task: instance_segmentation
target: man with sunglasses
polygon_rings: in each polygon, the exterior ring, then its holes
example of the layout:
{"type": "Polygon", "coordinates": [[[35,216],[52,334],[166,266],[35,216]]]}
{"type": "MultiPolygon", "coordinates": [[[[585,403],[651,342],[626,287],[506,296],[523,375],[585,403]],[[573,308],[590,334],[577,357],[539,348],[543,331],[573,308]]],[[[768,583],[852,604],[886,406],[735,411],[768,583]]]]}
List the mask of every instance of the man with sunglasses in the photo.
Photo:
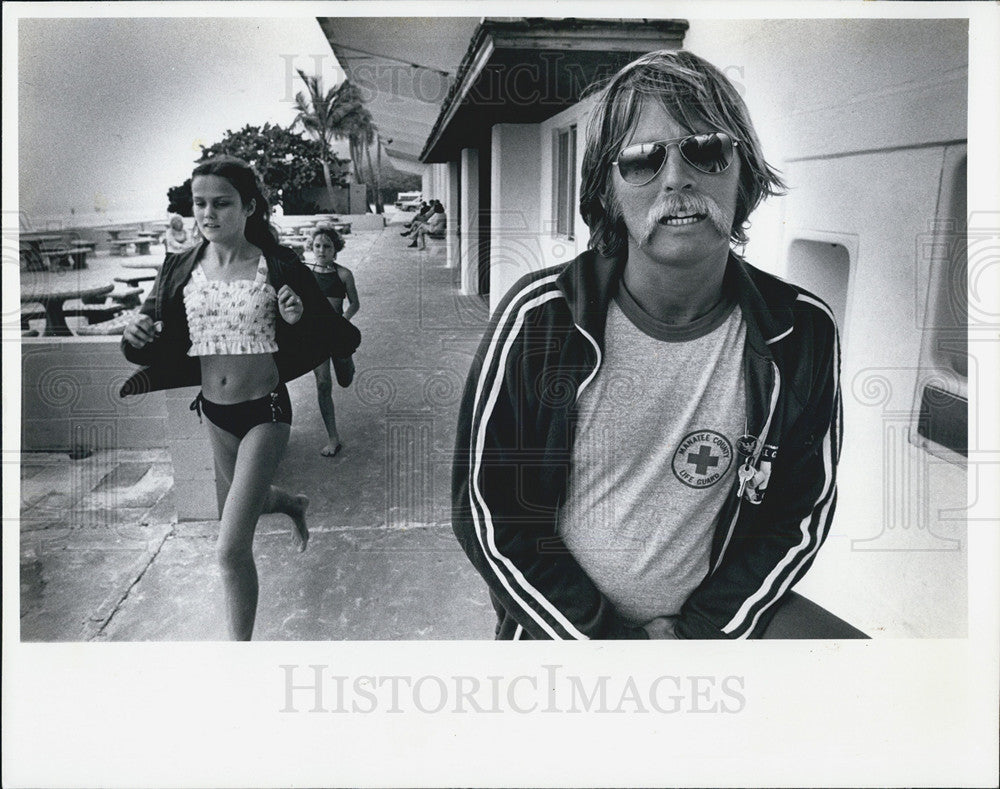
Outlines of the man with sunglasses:
{"type": "Polygon", "coordinates": [[[831,312],[818,298],[748,265],[732,248],[745,244],[747,219],[760,201],[785,186],[765,160],[741,96],[717,68],[686,51],[650,52],[623,69],[596,95],[582,166],[581,211],[591,233],[587,251],[564,267],[532,273],[514,286],[498,307],[470,372],[460,416],[453,480],[453,530],[488,586],[498,617],[497,638],[717,638],[860,635],[849,628],[825,631],[818,615],[807,631],[795,611],[822,612],[788,591],[811,564],[830,527],[835,501],[835,472],[841,445],[838,339],[831,312]]]}

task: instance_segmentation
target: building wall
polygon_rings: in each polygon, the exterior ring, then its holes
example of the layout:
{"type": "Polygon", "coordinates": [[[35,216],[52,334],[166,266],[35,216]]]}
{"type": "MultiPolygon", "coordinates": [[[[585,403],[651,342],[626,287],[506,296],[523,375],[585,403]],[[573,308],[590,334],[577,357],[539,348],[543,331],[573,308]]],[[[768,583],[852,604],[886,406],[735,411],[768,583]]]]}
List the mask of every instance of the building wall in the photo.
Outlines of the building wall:
{"type": "Polygon", "coordinates": [[[826,545],[798,590],[872,634],[943,637],[964,635],[966,626],[965,467],[915,444],[915,407],[924,381],[941,376],[962,390],[965,384],[954,370],[921,368],[921,349],[933,324],[925,307],[940,297],[928,289],[935,280],[926,249],[948,243],[965,220],[964,204],[949,193],[958,176],[964,190],[967,76],[966,56],[967,26],[963,20],[799,20],[772,22],[693,22],[684,46],[721,67],[740,86],[769,159],[785,173],[790,193],[754,216],[748,259],[820,293],[842,316],[842,384],[845,431],[837,516],[826,545]]]}
{"type": "Polygon", "coordinates": [[[540,246],[541,234],[539,196],[536,181],[523,177],[537,168],[541,138],[538,124],[499,124],[492,129],[491,217],[492,239],[490,249],[490,298],[491,310],[495,308],[508,289],[525,273],[538,270],[544,264],[540,246]]]}
{"type": "MultiPolygon", "coordinates": [[[[583,156],[586,124],[593,104],[593,99],[587,99],[541,123],[541,137],[543,141],[541,148],[540,190],[541,224],[544,230],[545,241],[542,246],[542,256],[546,266],[567,262],[586,249],[589,231],[578,210],[574,210],[574,221],[573,238],[557,233],[554,212],[554,199],[555,133],[576,124],[577,130],[576,162],[578,171],[583,156]]],[[[577,204],[579,197],[579,175],[577,181],[577,204]]]]}
{"type": "Polygon", "coordinates": [[[65,452],[74,450],[143,449],[166,446],[166,414],[163,394],[159,392],[125,399],[118,396],[119,389],[136,368],[123,358],[120,348],[120,337],[84,339],[75,337],[66,339],[46,338],[25,338],[21,340],[21,447],[23,451],[65,452]]]}
{"type": "Polygon", "coordinates": [[[205,428],[188,408],[199,388],[195,387],[154,392],[122,399],[118,394],[120,387],[137,368],[124,359],[120,349],[120,337],[25,338],[21,340],[21,451],[64,452],[107,451],[167,447],[173,467],[174,504],[180,521],[218,519],[220,510],[212,452],[205,428]]]}

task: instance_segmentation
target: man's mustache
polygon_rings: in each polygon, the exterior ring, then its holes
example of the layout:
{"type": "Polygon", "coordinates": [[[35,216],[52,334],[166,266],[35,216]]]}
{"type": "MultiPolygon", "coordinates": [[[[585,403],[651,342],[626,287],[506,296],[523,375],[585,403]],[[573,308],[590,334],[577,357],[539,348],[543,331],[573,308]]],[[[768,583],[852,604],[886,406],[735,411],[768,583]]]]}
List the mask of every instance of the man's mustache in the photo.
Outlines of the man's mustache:
{"type": "Polygon", "coordinates": [[[668,217],[687,216],[695,214],[704,215],[722,236],[729,237],[731,220],[712,197],[694,192],[669,192],[658,196],[657,200],[649,210],[643,229],[643,243],[649,243],[660,225],[660,221],[668,217]]]}

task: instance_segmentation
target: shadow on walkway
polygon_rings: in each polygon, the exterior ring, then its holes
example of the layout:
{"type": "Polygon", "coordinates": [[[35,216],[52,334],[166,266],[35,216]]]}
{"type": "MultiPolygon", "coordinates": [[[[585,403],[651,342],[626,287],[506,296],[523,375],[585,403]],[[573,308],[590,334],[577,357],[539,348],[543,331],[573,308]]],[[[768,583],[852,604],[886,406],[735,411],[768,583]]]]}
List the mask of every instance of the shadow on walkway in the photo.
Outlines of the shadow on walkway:
{"type": "MultiPolygon", "coordinates": [[[[288,518],[272,515],[261,518],[255,543],[261,594],[255,640],[492,639],[494,618],[485,587],[460,550],[450,528],[450,472],[457,408],[469,363],[489,314],[482,298],[457,296],[456,271],[444,268],[444,244],[436,243],[423,252],[407,248],[395,225],[383,231],[351,234],[338,260],[354,271],[362,309],[354,320],[363,333],[354,385],[333,393],[344,450],[334,459],[319,455],[326,439],[311,374],[289,384],[294,416],[290,443],[276,483],[310,496],[309,523],[313,535],[306,554],[295,553],[288,518]]],[[[23,640],[197,640],[225,638],[221,585],[213,554],[217,522],[176,523],[169,456],[164,450],[103,452],[84,460],[33,454],[21,457],[21,634],[23,640]]]]}

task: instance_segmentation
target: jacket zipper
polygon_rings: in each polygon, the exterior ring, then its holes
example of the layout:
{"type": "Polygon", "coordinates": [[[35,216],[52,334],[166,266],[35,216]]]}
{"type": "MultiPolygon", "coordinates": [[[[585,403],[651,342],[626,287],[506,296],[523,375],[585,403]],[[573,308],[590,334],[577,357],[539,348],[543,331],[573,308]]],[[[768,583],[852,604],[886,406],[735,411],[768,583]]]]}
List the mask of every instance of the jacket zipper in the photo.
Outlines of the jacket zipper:
{"type": "Polygon", "coordinates": [[[593,347],[596,354],[596,358],[593,370],[589,374],[578,387],[574,403],[578,401],[584,390],[593,380],[596,376],[602,362],[602,355],[601,350],[596,341],[589,333],[577,324],[574,324],[579,332],[583,334],[593,347]]]}

